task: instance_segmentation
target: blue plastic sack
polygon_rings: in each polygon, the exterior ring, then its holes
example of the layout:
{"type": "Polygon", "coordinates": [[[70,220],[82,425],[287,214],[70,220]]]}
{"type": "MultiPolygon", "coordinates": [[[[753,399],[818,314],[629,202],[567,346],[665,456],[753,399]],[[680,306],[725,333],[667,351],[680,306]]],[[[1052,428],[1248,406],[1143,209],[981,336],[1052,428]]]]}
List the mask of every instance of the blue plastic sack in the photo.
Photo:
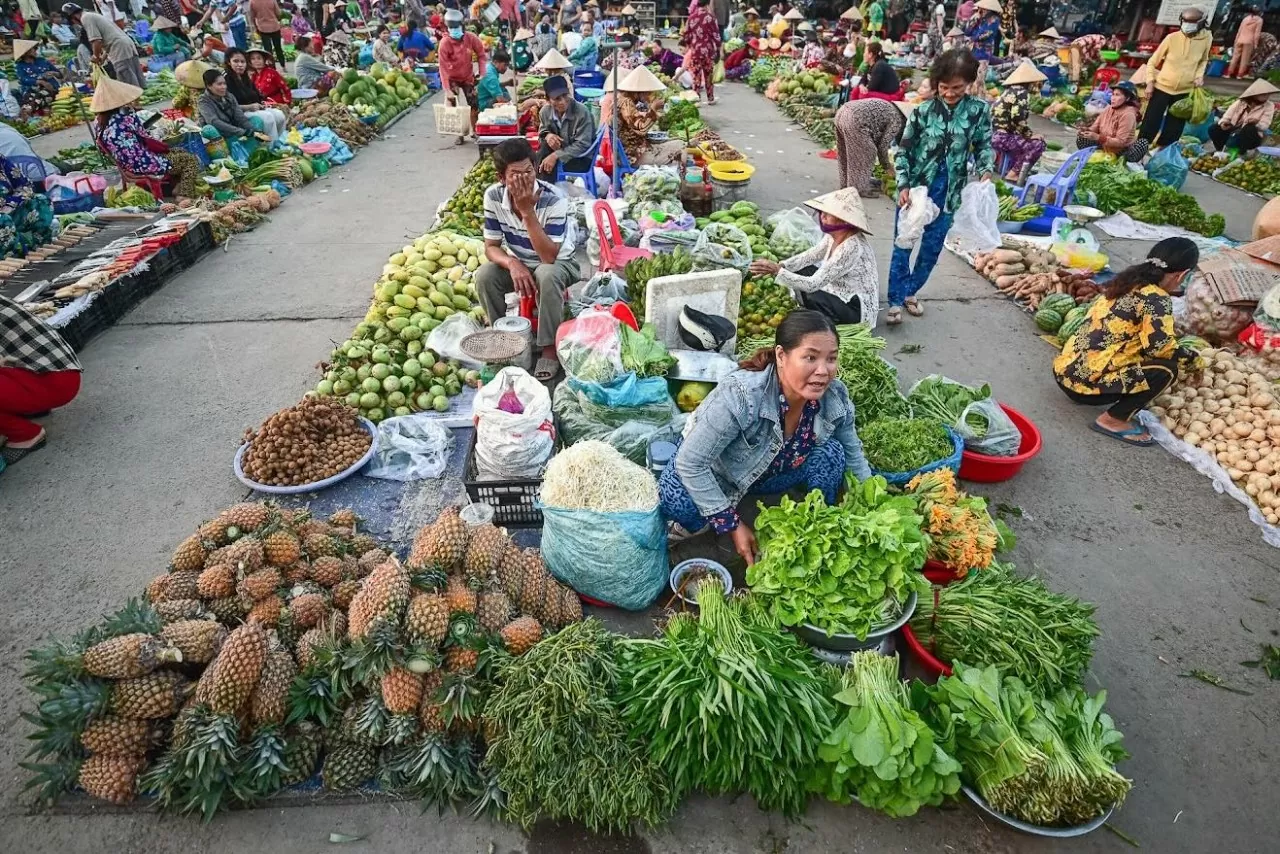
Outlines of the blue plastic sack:
{"type": "Polygon", "coordinates": [[[1182,154],[1180,145],[1175,143],[1168,146],[1152,158],[1147,167],[1147,177],[1151,180],[1179,191],[1183,185],[1190,170],[1190,164],[1182,154]]]}
{"type": "Polygon", "coordinates": [[[594,404],[614,408],[627,408],[668,403],[669,399],[667,379],[661,377],[639,378],[635,372],[627,372],[606,383],[597,383],[568,378],[566,381],[573,390],[581,393],[594,404]]]}
{"type": "Polygon", "coordinates": [[[549,573],[585,596],[627,610],[645,609],[662,592],[668,576],[667,531],[657,505],[650,511],[627,511],[608,513],[586,510],[569,510],[539,504],[544,518],[541,553],[549,573]]]}
{"type": "Polygon", "coordinates": [[[964,448],[964,440],[951,427],[944,425],[953,443],[953,452],[950,456],[936,461],[913,471],[892,473],[880,471],[872,467],[872,474],[883,477],[890,485],[899,486],[904,486],[918,475],[946,467],[958,474],[964,448]]]}
{"type": "Polygon", "coordinates": [[[325,156],[332,165],[343,165],[355,157],[348,145],[328,127],[300,128],[304,142],[325,142],[331,146],[330,151],[325,156]]]}
{"type": "Polygon", "coordinates": [[[373,48],[373,41],[365,43],[360,49],[358,53],[358,67],[362,69],[369,67],[374,63],[373,48]]]}

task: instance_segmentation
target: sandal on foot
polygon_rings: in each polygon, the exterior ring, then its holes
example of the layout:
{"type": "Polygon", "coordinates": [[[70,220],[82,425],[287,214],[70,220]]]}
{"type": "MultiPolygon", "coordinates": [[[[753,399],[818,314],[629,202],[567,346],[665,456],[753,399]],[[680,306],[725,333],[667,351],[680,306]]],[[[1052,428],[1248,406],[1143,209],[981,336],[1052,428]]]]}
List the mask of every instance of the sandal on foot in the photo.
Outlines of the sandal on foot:
{"type": "Polygon", "coordinates": [[[891,326],[902,324],[902,312],[901,308],[896,306],[891,308],[887,311],[885,319],[887,324],[891,326]]]}
{"type": "Polygon", "coordinates": [[[1154,441],[1149,434],[1142,438],[1129,438],[1146,435],[1146,429],[1138,424],[1126,429],[1115,431],[1107,429],[1096,422],[1091,423],[1091,429],[1104,435],[1130,445],[1143,447],[1152,445],[1154,441]]]}
{"type": "Polygon", "coordinates": [[[535,379],[543,383],[548,382],[554,378],[559,372],[559,365],[556,360],[546,357],[540,357],[537,361],[534,371],[535,379]]]}
{"type": "Polygon", "coordinates": [[[909,298],[904,303],[905,310],[910,314],[917,317],[922,316],[924,312],[923,308],[915,298],[909,298]]]}
{"type": "Polygon", "coordinates": [[[11,466],[26,456],[44,447],[47,443],[47,434],[42,434],[37,442],[29,447],[17,448],[10,445],[6,445],[0,449],[0,455],[4,460],[7,466],[11,466]]]}

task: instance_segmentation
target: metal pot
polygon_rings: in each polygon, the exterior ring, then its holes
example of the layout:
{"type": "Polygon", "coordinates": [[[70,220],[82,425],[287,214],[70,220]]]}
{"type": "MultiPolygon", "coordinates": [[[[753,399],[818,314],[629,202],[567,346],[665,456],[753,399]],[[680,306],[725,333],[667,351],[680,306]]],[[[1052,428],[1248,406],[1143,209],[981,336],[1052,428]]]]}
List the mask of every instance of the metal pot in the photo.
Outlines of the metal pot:
{"type": "Polygon", "coordinates": [[[906,624],[914,612],[917,602],[917,594],[913,591],[904,604],[901,615],[893,622],[873,629],[863,640],[849,634],[835,634],[829,635],[821,628],[806,623],[791,628],[802,640],[814,647],[842,652],[848,652],[879,647],[885,638],[906,624]]]}

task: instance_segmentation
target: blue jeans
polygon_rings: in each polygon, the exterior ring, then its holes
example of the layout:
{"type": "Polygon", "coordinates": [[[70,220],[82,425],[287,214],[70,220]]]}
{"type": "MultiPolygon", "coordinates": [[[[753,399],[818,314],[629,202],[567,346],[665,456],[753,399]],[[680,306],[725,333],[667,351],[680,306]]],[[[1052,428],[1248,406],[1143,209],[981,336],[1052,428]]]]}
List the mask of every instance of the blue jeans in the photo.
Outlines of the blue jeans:
{"type": "MultiPolygon", "coordinates": [[[[783,472],[771,478],[763,478],[751,486],[750,495],[779,495],[797,487],[804,486],[808,490],[819,489],[829,505],[836,502],[839,489],[843,486],[846,460],[844,446],[832,439],[813,447],[800,467],[783,472]]],[[[700,531],[711,522],[701,515],[687,489],[676,473],[673,457],[661,476],[659,483],[660,508],[665,518],[678,524],[690,532],[700,531]]]]}
{"type": "MultiPolygon", "coordinates": [[[[922,289],[936,264],[943,248],[943,243],[952,221],[952,214],[944,212],[948,182],[946,164],[940,166],[938,175],[928,189],[928,196],[942,211],[937,218],[924,229],[915,269],[910,268],[911,250],[903,249],[895,245],[891,258],[888,293],[890,307],[901,307],[906,299],[912,297],[922,289]]],[[[895,217],[894,235],[896,240],[898,229],[898,221],[895,217]]]]}
{"type": "Polygon", "coordinates": [[[229,27],[236,47],[246,51],[249,45],[247,32],[247,23],[233,24],[229,27]]]}

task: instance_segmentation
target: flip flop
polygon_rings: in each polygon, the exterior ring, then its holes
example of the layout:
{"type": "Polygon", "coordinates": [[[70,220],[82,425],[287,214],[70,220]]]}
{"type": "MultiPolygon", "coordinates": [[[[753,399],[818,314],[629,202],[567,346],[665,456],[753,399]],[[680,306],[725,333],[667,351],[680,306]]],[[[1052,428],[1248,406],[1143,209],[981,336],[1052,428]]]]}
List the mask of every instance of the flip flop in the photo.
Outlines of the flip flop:
{"type": "Polygon", "coordinates": [[[548,382],[553,379],[559,372],[559,365],[556,360],[546,357],[540,357],[535,364],[534,375],[539,382],[548,382]]]}
{"type": "Polygon", "coordinates": [[[1137,425],[1127,429],[1118,431],[1109,430],[1101,426],[1096,421],[1090,424],[1092,430],[1128,445],[1143,447],[1152,445],[1154,441],[1149,435],[1143,440],[1134,440],[1126,437],[1137,436],[1145,432],[1145,428],[1137,425]]]}
{"type": "Polygon", "coordinates": [[[904,301],[904,309],[910,314],[917,317],[922,316],[924,312],[923,308],[915,298],[910,298],[904,301]]]}
{"type": "Polygon", "coordinates": [[[26,456],[44,447],[47,443],[47,434],[44,434],[34,445],[23,448],[17,448],[7,445],[0,449],[0,455],[4,460],[7,466],[11,466],[26,456]]]}
{"type": "Polygon", "coordinates": [[[902,317],[901,308],[896,306],[889,309],[886,313],[886,321],[887,325],[894,326],[898,325],[902,323],[902,317]]]}

